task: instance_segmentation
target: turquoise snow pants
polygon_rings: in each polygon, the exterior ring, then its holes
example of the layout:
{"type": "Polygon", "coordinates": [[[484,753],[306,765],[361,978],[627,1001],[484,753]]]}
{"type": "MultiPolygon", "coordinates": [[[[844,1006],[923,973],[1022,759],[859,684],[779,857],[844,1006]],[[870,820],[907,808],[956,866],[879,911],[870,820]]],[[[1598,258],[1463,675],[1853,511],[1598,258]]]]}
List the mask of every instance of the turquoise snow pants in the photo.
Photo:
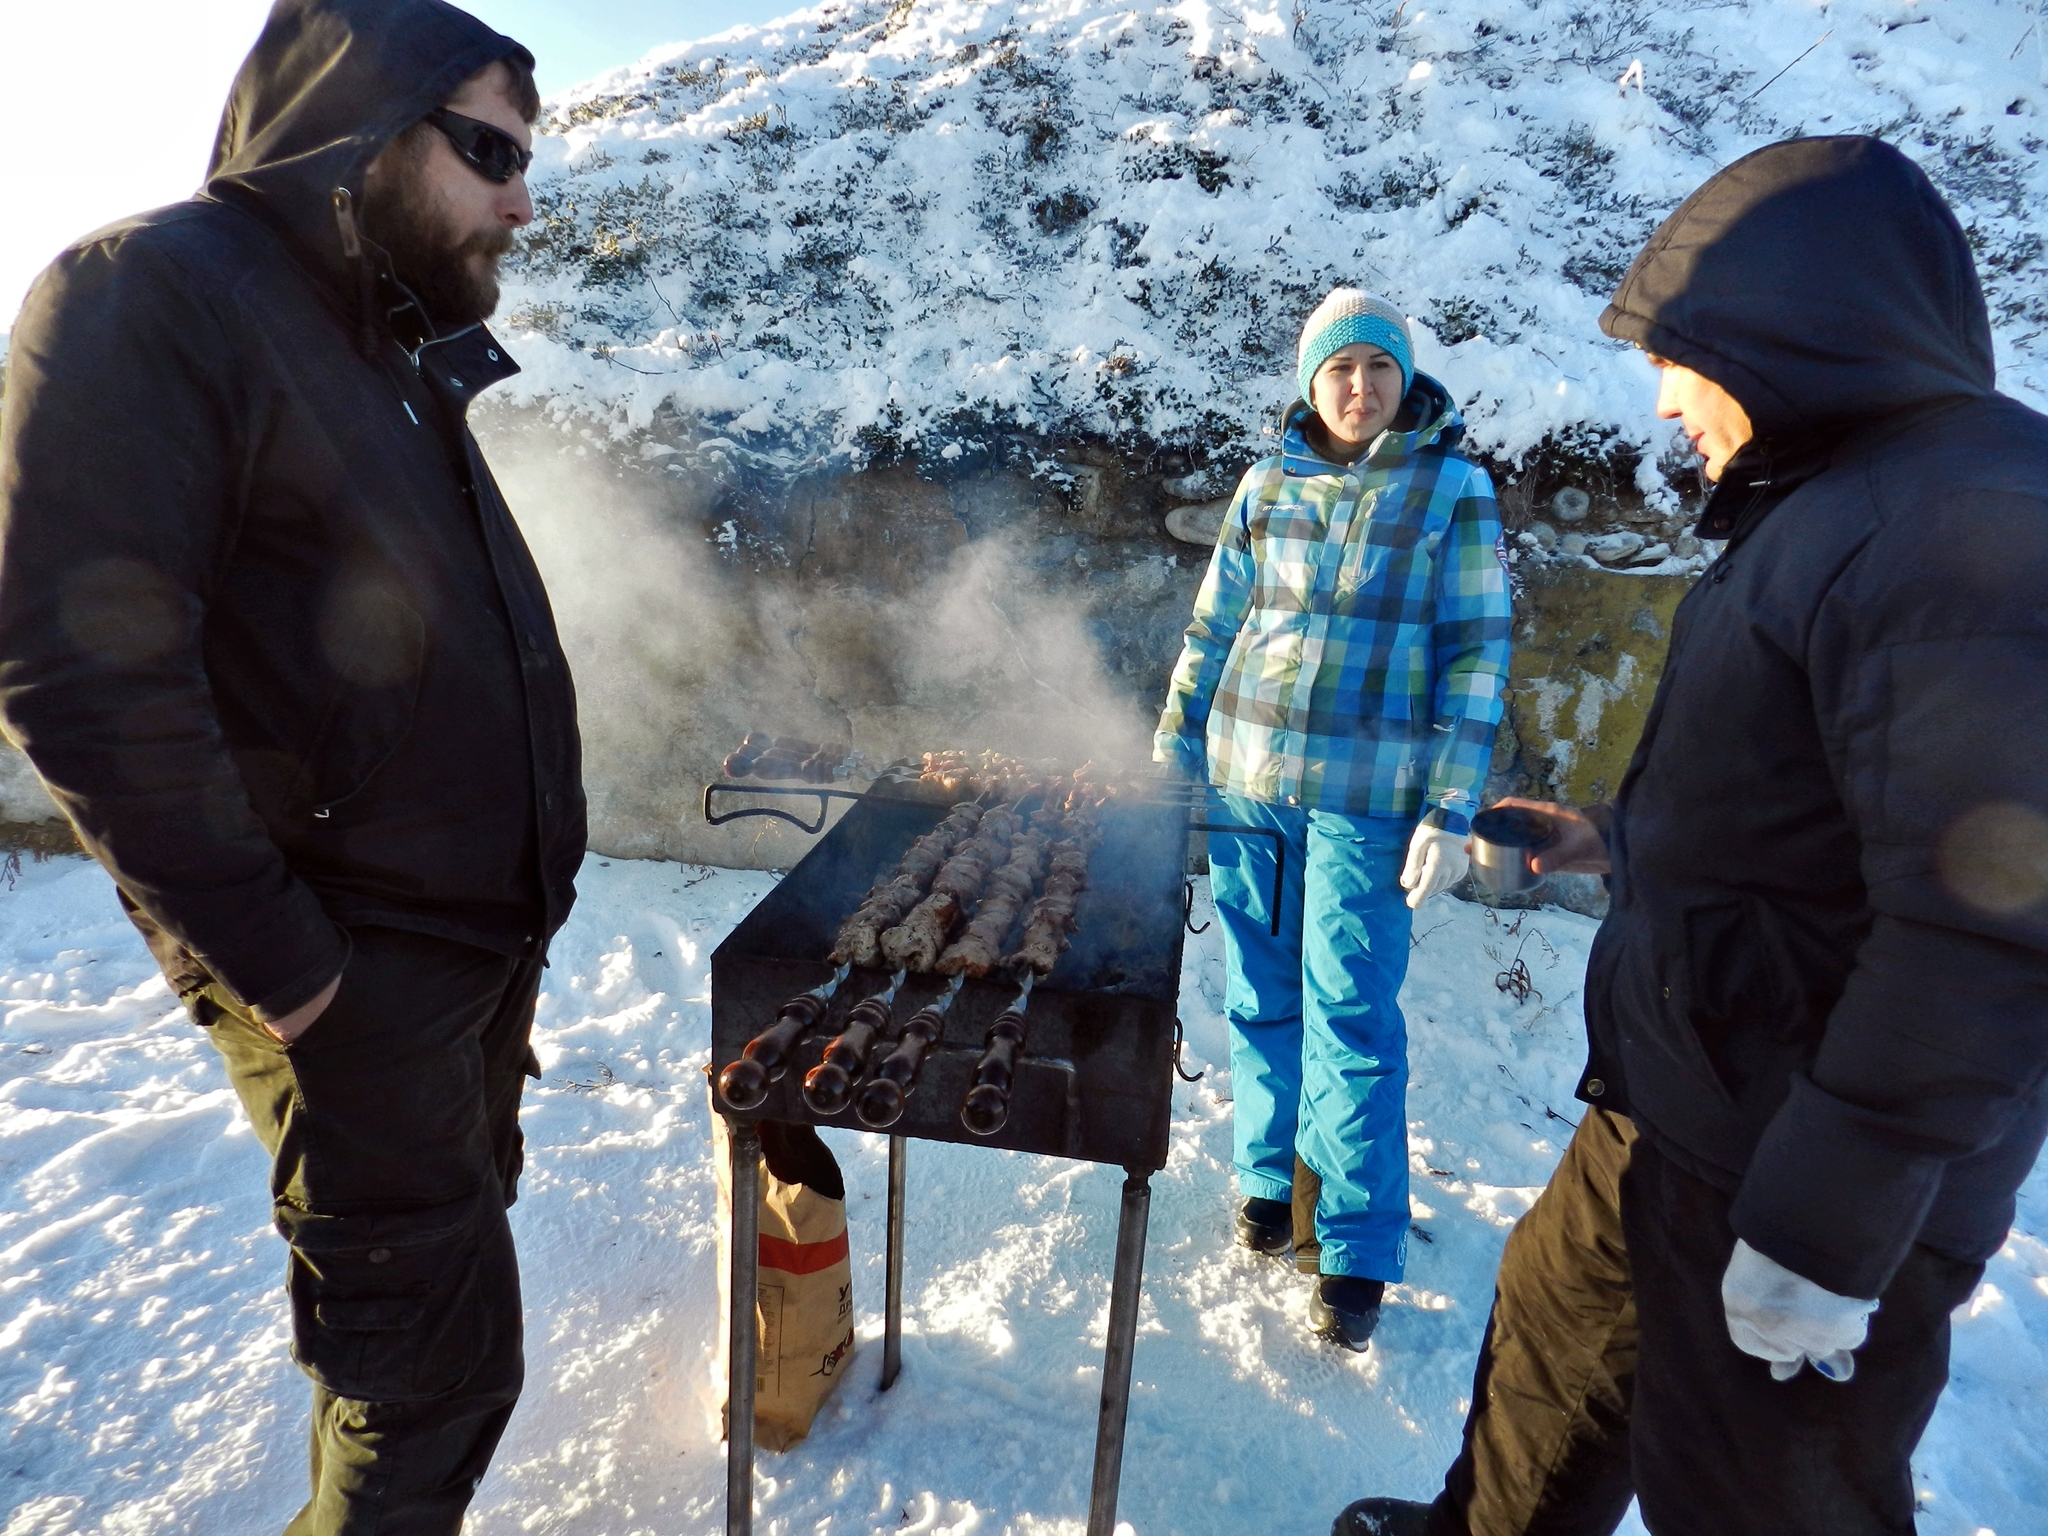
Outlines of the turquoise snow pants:
{"type": "Polygon", "coordinates": [[[1405,1022],[1396,1001],[1408,964],[1412,916],[1398,882],[1413,829],[1411,821],[1302,810],[1216,793],[1211,819],[1273,829],[1285,838],[1287,850],[1280,935],[1270,934],[1274,847],[1270,838],[1211,836],[1209,851],[1212,891],[1225,945],[1234,1109],[1234,1163],[1242,1196],[1289,1201],[1296,1155],[1322,1179],[1315,1220],[1323,1273],[1397,1282],[1403,1276],[1409,1224],[1405,1022]]]}

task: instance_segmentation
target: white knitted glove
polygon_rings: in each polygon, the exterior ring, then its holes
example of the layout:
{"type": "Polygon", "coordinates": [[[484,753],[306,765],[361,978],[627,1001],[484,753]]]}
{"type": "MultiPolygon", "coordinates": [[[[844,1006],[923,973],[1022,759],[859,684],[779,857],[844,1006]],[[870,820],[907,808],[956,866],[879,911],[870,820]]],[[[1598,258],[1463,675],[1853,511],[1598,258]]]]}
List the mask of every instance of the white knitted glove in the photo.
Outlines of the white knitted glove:
{"type": "Polygon", "coordinates": [[[1449,888],[1468,872],[1470,860],[1466,849],[1467,833],[1453,833],[1428,824],[1417,825],[1409,848],[1405,867],[1398,883],[1409,892],[1406,903],[1411,910],[1419,909],[1425,902],[1449,888]]]}
{"type": "Polygon", "coordinates": [[[1855,1374],[1852,1352],[1866,1341],[1869,1317],[1878,1307],[1878,1301],[1839,1296],[1796,1274],[1739,1239],[1721,1285],[1724,1307],[1733,1343],[1744,1352],[1770,1362],[1774,1379],[1791,1380],[1807,1362],[1830,1381],[1847,1382],[1855,1374]]]}

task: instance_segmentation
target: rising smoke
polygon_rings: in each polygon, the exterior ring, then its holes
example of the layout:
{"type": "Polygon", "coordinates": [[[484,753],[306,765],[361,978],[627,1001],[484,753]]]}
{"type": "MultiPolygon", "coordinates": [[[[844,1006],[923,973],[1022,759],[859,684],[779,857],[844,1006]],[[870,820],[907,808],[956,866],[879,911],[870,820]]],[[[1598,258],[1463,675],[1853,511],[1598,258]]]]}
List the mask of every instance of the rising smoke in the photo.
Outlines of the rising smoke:
{"type": "Polygon", "coordinates": [[[544,574],[577,683],[594,847],[612,854],[786,867],[811,844],[792,830],[757,820],[709,829],[697,801],[726,754],[749,729],[847,742],[875,763],[949,746],[1133,767],[1146,761],[1163,678],[1124,679],[1104,664],[1098,605],[1116,600],[1117,588],[1086,584],[1071,561],[1047,564],[1037,533],[1056,508],[971,540],[942,488],[917,481],[899,498],[856,475],[801,488],[751,528],[719,511],[720,481],[650,468],[617,446],[603,448],[532,420],[503,414],[478,424],[487,454],[544,574]]]}

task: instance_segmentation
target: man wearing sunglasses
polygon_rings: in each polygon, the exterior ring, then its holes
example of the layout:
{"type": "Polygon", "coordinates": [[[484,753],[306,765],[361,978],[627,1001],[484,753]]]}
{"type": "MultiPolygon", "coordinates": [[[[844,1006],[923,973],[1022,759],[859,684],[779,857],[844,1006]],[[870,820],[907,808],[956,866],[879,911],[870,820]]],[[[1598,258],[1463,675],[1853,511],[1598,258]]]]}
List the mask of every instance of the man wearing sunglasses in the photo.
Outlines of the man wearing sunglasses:
{"type": "Polygon", "coordinates": [[[545,948],[569,912],[585,831],[573,689],[538,572],[464,421],[471,399],[516,369],[481,323],[497,304],[497,264],[533,213],[523,178],[538,108],[527,51],[441,0],[279,0],[232,90],[202,192],[81,239],[38,279],[15,326],[0,435],[0,715],[116,886],[181,1001],[212,1039],[270,1159],[274,1223],[286,1240],[293,1355],[313,1382],[311,1497],[288,1528],[293,1536],[456,1533],[523,1381],[522,1311],[507,1210],[522,1166],[517,1114],[545,948]]]}
{"type": "Polygon", "coordinates": [[[387,253],[392,271],[435,325],[445,329],[481,321],[495,310],[498,294],[497,263],[513,247],[514,230],[532,221],[532,209],[523,174],[531,161],[530,134],[520,107],[500,86],[511,79],[507,66],[500,64],[462,84],[448,106],[431,111],[369,165],[362,232],[387,253]]]}

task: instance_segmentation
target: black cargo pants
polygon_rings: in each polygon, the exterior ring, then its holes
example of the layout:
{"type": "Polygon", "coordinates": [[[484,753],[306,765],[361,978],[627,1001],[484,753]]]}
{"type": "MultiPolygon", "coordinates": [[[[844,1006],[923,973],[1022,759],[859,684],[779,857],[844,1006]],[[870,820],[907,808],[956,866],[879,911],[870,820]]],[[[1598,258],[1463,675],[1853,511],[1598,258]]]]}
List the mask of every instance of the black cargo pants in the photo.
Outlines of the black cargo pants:
{"type": "Polygon", "coordinates": [[[310,1498],[287,1528],[287,1536],[454,1536],[512,1411],[523,1380],[522,1308],[507,1212],[523,1160],[517,1119],[541,964],[399,930],[359,927],[350,931],[353,949],[334,1001],[296,1041],[284,1046],[216,986],[186,998],[226,1062],[231,1081],[273,1162],[271,1189],[276,1227],[290,1244],[287,1279],[295,1359],[313,1382],[310,1498]]]}
{"type": "Polygon", "coordinates": [[[1734,1246],[1729,1195],[1679,1169],[1622,1117],[1590,1108],[1545,1191],[1507,1239],[1461,1448],[1429,1517],[1430,1536],[1607,1536],[1623,1519],[1632,1495],[1654,1536],[1912,1536],[1915,1502],[1908,1461],[1947,1379],[1951,1311],[1971,1295],[1983,1269],[1915,1246],[1882,1297],[1852,1382],[1834,1384],[1809,1369],[1783,1383],[1729,1340],[1719,1285],[1734,1246]]]}

